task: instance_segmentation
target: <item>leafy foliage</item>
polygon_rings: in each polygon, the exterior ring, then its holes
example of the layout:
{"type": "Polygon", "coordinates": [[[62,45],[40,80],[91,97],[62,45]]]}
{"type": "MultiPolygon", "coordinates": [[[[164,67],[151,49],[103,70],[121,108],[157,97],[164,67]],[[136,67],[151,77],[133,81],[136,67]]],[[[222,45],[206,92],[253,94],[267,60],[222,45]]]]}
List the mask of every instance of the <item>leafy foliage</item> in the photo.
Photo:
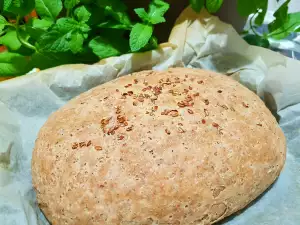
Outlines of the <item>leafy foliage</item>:
{"type": "Polygon", "coordinates": [[[55,20],[57,16],[58,16],[62,9],[62,4],[61,0],[35,0],[35,8],[39,16],[43,19],[55,20]]]}
{"type": "Polygon", "coordinates": [[[205,4],[205,0],[190,0],[190,3],[192,8],[195,12],[199,13],[204,6],[205,4]]]}
{"type": "Polygon", "coordinates": [[[208,11],[208,12],[213,13],[217,12],[220,8],[222,6],[223,0],[208,0],[210,1],[206,1],[206,7],[208,11]]]}
{"type": "Polygon", "coordinates": [[[127,7],[122,0],[0,0],[0,45],[4,45],[8,51],[0,53],[0,76],[14,76],[23,74],[35,67],[43,69],[68,63],[95,63],[100,59],[132,52],[137,52],[152,49],[157,47],[157,40],[153,35],[154,25],[165,22],[164,15],[169,8],[169,4],[162,0],[151,0],[148,10],[140,8],[134,10],[139,17],[139,21],[133,21],[129,16],[127,7]]]}
{"type": "Polygon", "coordinates": [[[136,23],[130,33],[130,47],[133,52],[135,52],[139,50],[145,46],[147,44],[151,37],[153,32],[153,27],[150,25],[140,23],[136,23]]]}
{"type": "MultiPolygon", "coordinates": [[[[166,21],[165,14],[171,6],[163,0],[151,0],[148,8],[137,8],[133,10],[138,15],[138,21],[134,21],[129,16],[127,7],[122,0],[0,0],[0,45],[4,45],[8,51],[0,53],[0,76],[14,76],[24,74],[34,67],[43,69],[68,63],[95,63],[100,59],[132,52],[140,52],[156,48],[158,45],[156,37],[153,35],[155,26],[166,21]]],[[[262,25],[267,11],[268,0],[237,0],[237,10],[241,16],[251,16],[251,30],[253,34],[248,35],[244,37],[248,43],[264,47],[269,47],[269,38],[282,39],[296,31],[300,31],[300,13],[288,13],[288,6],[291,0],[286,0],[274,14],[274,21],[268,24],[269,33],[259,34],[254,27],[262,25]]],[[[225,0],[189,0],[192,8],[199,13],[204,6],[211,13],[217,12],[225,0]]]]}
{"type": "Polygon", "coordinates": [[[169,4],[161,0],[154,0],[150,3],[148,12],[147,13],[145,9],[141,8],[135,10],[136,13],[140,18],[143,22],[144,23],[138,23],[134,25],[130,33],[130,45],[131,51],[136,52],[140,50],[148,44],[150,39],[151,39],[153,32],[153,25],[165,22],[164,15],[167,11],[169,8],[169,4]]]}
{"type": "MultiPolygon", "coordinates": [[[[271,38],[278,39],[282,39],[290,35],[291,33],[300,31],[300,12],[296,13],[288,13],[288,6],[291,0],[287,0],[275,11],[274,16],[275,20],[268,24],[268,33],[261,34],[257,33],[255,27],[262,25],[267,11],[268,5],[268,0],[237,0],[237,10],[240,15],[244,17],[247,17],[251,15],[250,23],[251,29],[252,34],[244,36],[244,39],[250,44],[268,48],[270,44],[268,39],[271,38]]],[[[191,7],[197,12],[200,12],[204,6],[208,12],[213,13],[217,12],[221,7],[224,0],[190,0],[191,7]]],[[[247,34],[250,31],[246,31],[247,34]]]]}
{"type": "Polygon", "coordinates": [[[268,40],[262,37],[256,35],[250,34],[249,34],[244,37],[244,41],[245,39],[249,44],[258,46],[262,47],[267,48],[271,45],[270,44],[268,40]]]}

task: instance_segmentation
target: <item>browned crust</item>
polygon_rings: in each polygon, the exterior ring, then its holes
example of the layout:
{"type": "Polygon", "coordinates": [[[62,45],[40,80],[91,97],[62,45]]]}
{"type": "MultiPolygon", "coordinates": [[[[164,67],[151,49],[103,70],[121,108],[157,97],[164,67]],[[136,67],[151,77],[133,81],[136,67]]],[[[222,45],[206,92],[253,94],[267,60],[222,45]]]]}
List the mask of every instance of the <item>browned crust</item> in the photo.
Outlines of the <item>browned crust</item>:
{"type": "Polygon", "coordinates": [[[41,208],[53,224],[79,225],[84,224],[127,224],[131,221],[141,224],[152,224],[152,220],[162,223],[190,225],[211,224],[243,208],[270,186],[278,176],[284,164],[286,151],[286,145],[284,136],[276,121],[264,104],[256,95],[238,83],[225,76],[202,70],[178,68],[162,72],[145,71],[126,76],[107,83],[82,94],[51,115],[39,133],[33,154],[32,165],[33,184],[37,191],[37,198],[41,208]]]}

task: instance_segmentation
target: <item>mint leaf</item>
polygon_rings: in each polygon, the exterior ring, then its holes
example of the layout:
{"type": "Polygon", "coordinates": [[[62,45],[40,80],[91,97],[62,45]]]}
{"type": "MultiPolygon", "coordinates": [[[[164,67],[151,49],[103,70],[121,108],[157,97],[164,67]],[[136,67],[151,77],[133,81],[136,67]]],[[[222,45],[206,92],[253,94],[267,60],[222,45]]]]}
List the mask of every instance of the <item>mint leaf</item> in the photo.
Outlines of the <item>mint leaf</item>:
{"type": "Polygon", "coordinates": [[[271,23],[268,25],[268,29],[270,33],[271,32],[279,28],[287,21],[288,17],[288,5],[290,2],[290,0],[288,0],[282,4],[275,12],[273,15],[275,18],[275,20],[271,23]]]}
{"type": "Polygon", "coordinates": [[[244,36],[244,39],[248,44],[257,46],[267,48],[271,45],[270,44],[268,40],[262,37],[255,35],[251,34],[244,36]]]}
{"type": "Polygon", "coordinates": [[[9,24],[6,20],[1,14],[0,16],[0,31],[2,31],[5,27],[5,26],[9,24]]]}
{"type": "Polygon", "coordinates": [[[263,24],[265,16],[267,11],[268,5],[268,0],[262,0],[259,2],[260,6],[259,4],[260,11],[259,9],[258,14],[256,18],[255,19],[255,24],[259,26],[261,26],[263,24]]]}
{"type": "Polygon", "coordinates": [[[296,12],[298,13],[292,13],[288,14],[288,18],[287,19],[280,27],[269,34],[269,36],[275,39],[282,39],[290,35],[291,33],[296,32],[296,31],[300,26],[300,12],[296,12]]]}
{"type": "Polygon", "coordinates": [[[205,2],[205,0],[190,0],[190,4],[192,8],[195,12],[199,13],[203,7],[205,2]]]}
{"type": "Polygon", "coordinates": [[[105,15],[109,15],[110,16],[120,23],[126,25],[131,25],[131,22],[128,15],[126,14],[128,13],[123,12],[119,12],[115,11],[111,8],[107,7],[106,9],[105,7],[105,15]]]}
{"type": "Polygon", "coordinates": [[[44,34],[53,24],[53,22],[48,20],[44,19],[31,18],[25,26],[26,26],[26,31],[30,36],[32,38],[35,40],[38,40],[42,34],[44,34]]]}
{"type": "Polygon", "coordinates": [[[105,8],[107,7],[108,8],[114,9],[115,11],[124,12],[127,10],[127,7],[122,0],[96,0],[96,4],[100,7],[105,8]]]}
{"type": "Polygon", "coordinates": [[[152,24],[156,24],[160,23],[165,22],[164,14],[168,11],[169,7],[169,4],[161,0],[152,0],[152,1],[149,6],[149,10],[148,15],[152,24]]]}
{"type": "Polygon", "coordinates": [[[99,36],[90,41],[89,46],[95,54],[101,58],[105,58],[113,56],[117,56],[122,54],[118,47],[114,46],[110,40],[105,39],[102,37],[99,36]]]}
{"type": "Polygon", "coordinates": [[[0,76],[4,77],[7,76],[16,76],[23,75],[28,72],[31,68],[29,67],[27,57],[21,55],[16,53],[4,52],[2,53],[0,53],[0,76]]]}
{"type": "Polygon", "coordinates": [[[80,24],[75,20],[71,18],[61,18],[57,20],[57,22],[53,28],[55,30],[62,31],[60,32],[66,33],[80,27],[80,24]]]}
{"type": "Polygon", "coordinates": [[[134,52],[138,51],[144,47],[149,41],[152,35],[153,31],[153,27],[149,25],[138,23],[134,25],[130,33],[130,40],[129,40],[131,51],[134,52]]]}
{"type": "Polygon", "coordinates": [[[107,19],[105,20],[104,10],[103,8],[95,7],[86,6],[88,10],[91,14],[91,16],[88,22],[86,23],[91,26],[96,25],[102,22],[107,21],[107,19]]]}
{"type": "Polygon", "coordinates": [[[64,3],[65,8],[68,9],[72,9],[73,8],[80,3],[80,0],[65,0],[64,3]]]}
{"type": "Polygon", "coordinates": [[[58,16],[62,9],[62,1],[60,0],[35,0],[35,6],[37,13],[42,19],[55,20],[57,16],[58,16]]]}
{"type": "Polygon", "coordinates": [[[22,45],[18,38],[17,39],[17,34],[16,30],[9,30],[5,35],[0,38],[0,44],[1,44],[5,46],[11,51],[15,51],[19,49],[22,45]]]}
{"type": "Polygon", "coordinates": [[[12,3],[12,0],[4,0],[3,5],[3,10],[6,11],[8,10],[12,3]]]}
{"type": "Polygon", "coordinates": [[[69,41],[70,49],[74,54],[78,53],[82,51],[84,39],[85,39],[82,33],[77,32],[73,32],[75,33],[72,33],[70,43],[69,41]]]}
{"type": "Polygon", "coordinates": [[[53,25],[53,22],[48,20],[42,19],[33,18],[29,21],[31,21],[31,24],[33,28],[37,28],[41,29],[46,30],[53,25]]]}
{"type": "Polygon", "coordinates": [[[49,32],[42,35],[39,40],[38,42],[39,50],[46,52],[65,52],[70,50],[69,42],[71,34],[72,33],[67,32],[63,32],[59,30],[53,30],[49,32]]]}
{"type": "Polygon", "coordinates": [[[81,6],[75,10],[75,15],[78,21],[86,23],[84,22],[88,22],[91,16],[91,12],[85,7],[87,6],[81,6]]]}
{"type": "Polygon", "coordinates": [[[222,6],[223,0],[206,0],[206,7],[208,11],[208,12],[213,13],[217,12],[220,8],[222,6]]]}
{"type": "Polygon", "coordinates": [[[143,22],[149,22],[150,20],[150,18],[148,14],[145,10],[144,8],[138,8],[134,9],[135,12],[143,22]]]}
{"type": "Polygon", "coordinates": [[[119,22],[113,21],[109,20],[111,21],[104,22],[98,25],[97,26],[97,27],[102,28],[120,29],[125,30],[131,30],[132,26],[131,25],[121,24],[119,22]]]}
{"type": "Polygon", "coordinates": [[[39,47],[42,51],[49,52],[65,52],[71,50],[69,41],[70,42],[72,34],[72,32],[76,31],[80,28],[80,24],[75,20],[70,18],[62,18],[57,21],[57,22],[52,28],[49,32],[46,33],[41,36],[39,42],[38,40],[39,47]]]}
{"type": "Polygon", "coordinates": [[[38,68],[42,70],[45,69],[61,65],[66,64],[76,63],[77,61],[77,57],[70,53],[48,53],[35,52],[31,57],[29,64],[32,68],[38,68]]]}
{"type": "Polygon", "coordinates": [[[50,31],[42,35],[41,36],[38,42],[38,47],[41,51],[48,52],[64,52],[71,51],[75,54],[82,51],[84,39],[88,37],[87,33],[90,29],[88,25],[80,23],[75,20],[71,18],[60,18],[57,22],[51,29],[50,31]]]}
{"type": "Polygon", "coordinates": [[[24,16],[30,13],[34,8],[35,4],[34,0],[8,0],[4,1],[4,10],[11,13],[16,14],[14,15],[24,16]]]}
{"type": "Polygon", "coordinates": [[[253,13],[255,13],[257,9],[257,5],[256,1],[261,1],[259,0],[238,0],[237,3],[237,9],[238,13],[242,16],[248,16],[253,13]]]}
{"type": "Polygon", "coordinates": [[[121,1],[119,0],[97,0],[96,3],[98,6],[104,10],[104,15],[109,16],[117,21],[122,24],[129,25],[131,25],[131,22],[128,15],[126,11],[127,9],[126,5],[121,1]]]}
{"type": "Polygon", "coordinates": [[[147,51],[155,49],[158,47],[158,41],[156,37],[152,36],[146,46],[141,49],[141,51],[147,51]]]}
{"type": "Polygon", "coordinates": [[[84,23],[80,23],[80,27],[79,30],[84,33],[86,33],[90,31],[91,29],[88,25],[84,23]]]}
{"type": "Polygon", "coordinates": [[[102,35],[95,38],[91,41],[90,40],[89,46],[95,54],[101,58],[105,58],[113,56],[116,56],[129,52],[129,43],[128,39],[123,38],[124,34],[124,30],[108,29],[103,32],[102,31],[102,35]]]}

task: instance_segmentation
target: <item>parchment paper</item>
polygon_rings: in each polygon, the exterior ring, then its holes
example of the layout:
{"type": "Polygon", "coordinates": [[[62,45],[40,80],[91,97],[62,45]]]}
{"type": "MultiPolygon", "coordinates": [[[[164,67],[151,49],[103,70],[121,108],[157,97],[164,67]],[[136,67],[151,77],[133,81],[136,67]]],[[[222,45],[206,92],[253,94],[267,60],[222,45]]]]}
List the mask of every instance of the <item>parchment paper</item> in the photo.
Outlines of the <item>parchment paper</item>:
{"type": "Polygon", "coordinates": [[[73,97],[93,87],[128,73],[145,69],[165,70],[169,67],[180,66],[203,68],[220,72],[233,77],[257,93],[266,103],[277,117],[288,141],[288,151],[286,164],[284,170],[278,180],[269,190],[242,213],[221,223],[228,225],[300,225],[300,219],[300,87],[300,63],[271,51],[256,47],[250,46],[243,41],[231,26],[223,23],[203,10],[200,15],[187,8],[180,16],[170,36],[169,43],[162,44],[159,49],[144,53],[125,55],[104,60],[94,65],[67,65],[35,73],[0,83],[0,224],[7,225],[27,225],[48,224],[36,205],[34,192],[32,188],[30,170],[31,154],[38,131],[51,113],[55,111],[73,97]]]}

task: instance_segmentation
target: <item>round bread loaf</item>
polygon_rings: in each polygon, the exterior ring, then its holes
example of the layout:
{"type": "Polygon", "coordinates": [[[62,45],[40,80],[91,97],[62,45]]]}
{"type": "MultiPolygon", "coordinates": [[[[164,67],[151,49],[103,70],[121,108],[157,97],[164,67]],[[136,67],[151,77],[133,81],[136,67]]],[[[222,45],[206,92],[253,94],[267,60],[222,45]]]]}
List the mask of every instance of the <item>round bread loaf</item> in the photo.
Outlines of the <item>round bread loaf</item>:
{"type": "Polygon", "coordinates": [[[92,89],[82,94],[51,115],[39,132],[32,158],[32,176],[39,206],[53,225],[142,225],[146,224],[197,225],[212,224],[243,208],[257,197],[275,181],[284,165],[286,150],[285,138],[275,119],[260,99],[254,93],[228,77],[208,71],[182,68],[177,68],[162,72],[145,71],[122,77],[92,89]]]}

